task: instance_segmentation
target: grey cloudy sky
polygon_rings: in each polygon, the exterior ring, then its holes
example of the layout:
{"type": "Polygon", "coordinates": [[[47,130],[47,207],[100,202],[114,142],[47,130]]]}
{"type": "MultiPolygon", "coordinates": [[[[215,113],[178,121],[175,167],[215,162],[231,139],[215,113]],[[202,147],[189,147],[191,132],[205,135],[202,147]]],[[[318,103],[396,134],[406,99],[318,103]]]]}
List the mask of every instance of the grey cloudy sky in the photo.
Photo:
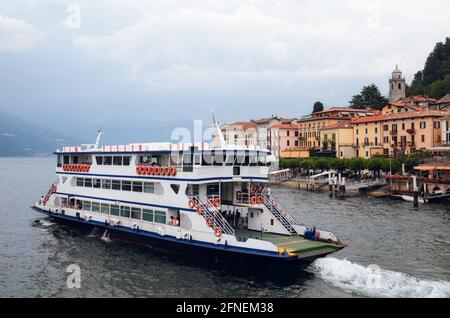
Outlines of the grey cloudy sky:
{"type": "Polygon", "coordinates": [[[285,116],[299,116],[310,112],[314,101],[321,100],[327,107],[348,105],[348,100],[365,85],[374,82],[387,95],[387,78],[397,63],[410,81],[414,73],[423,67],[425,59],[436,43],[450,36],[450,1],[326,0],[237,1],[233,0],[198,1],[156,0],[81,0],[63,1],[49,0],[9,1],[1,0],[0,8],[0,108],[18,116],[67,132],[71,135],[86,134],[102,124],[111,131],[142,129],[148,126],[160,127],[155,121],[165,121],[170,125],[179,124],[194,119],[208,119],[210,104],[221,121],[240,120],[278,114],[285,116]]]}

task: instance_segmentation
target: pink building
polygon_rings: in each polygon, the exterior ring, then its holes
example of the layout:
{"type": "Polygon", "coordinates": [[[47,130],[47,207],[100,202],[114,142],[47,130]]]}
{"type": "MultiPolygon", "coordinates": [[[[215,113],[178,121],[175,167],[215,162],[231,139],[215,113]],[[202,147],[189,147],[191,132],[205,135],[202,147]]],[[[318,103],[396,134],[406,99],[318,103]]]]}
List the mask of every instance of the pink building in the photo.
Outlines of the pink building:
{"type": "Polygon", "coordinates": [[[279,125],[270,126],[269,131],[270,149],[273,155],[278,159],[280,158],[280,153],[283,151],[299,147],[299,136],[298,125],[292,124],[283,124],[279,125]]]}

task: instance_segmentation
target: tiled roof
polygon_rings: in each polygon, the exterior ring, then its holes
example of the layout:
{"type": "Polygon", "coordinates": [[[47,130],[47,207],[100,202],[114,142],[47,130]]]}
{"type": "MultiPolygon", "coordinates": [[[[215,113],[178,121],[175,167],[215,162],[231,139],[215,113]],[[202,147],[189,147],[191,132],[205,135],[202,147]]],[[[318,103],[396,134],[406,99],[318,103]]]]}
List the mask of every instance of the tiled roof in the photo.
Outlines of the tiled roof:
{"type": "Polygon", "coordinates": [[[223,125],[225,129],[227,126],[241,126],[242,128],[242,129],[246,130],[250,128],[252,128],[256,129],[257,127],[257,125],[253,122],[244,122],[240,121],[242,122],[237,122],[230,124],[223,125]]]}
{"type": "Polygon", "coordinates": [[[447,114],[445,111],[431,110],[420,110],[422,111],[410,112],[405,112],[383,115],[379,115],[367,117],[361,117],[351,121],[354,124],[374,122],[390,120],[403,119],[411,118],[430,117],[441,117],[447,114]]]}
{"type": "Polygon", "coordinates": [[[345,129],[352,128],[352,126],[353,126],[351,121],[344,121],[331,125],[320,128],[320,130],[335,129],[345,129]]]}
{"type": "Polygon", "coordinates": [[[450,103],[450,94],[448,94],[446,95],[438,101],[437,102],[438,104],[445,103],[450,103]]]}
{"type": "Polygon", "coordinates": [[[288,124],[283,124],[279,125],[275,125],[270,127],[269,129],[297,129],[298,127],[298,125],[288,124]]]}

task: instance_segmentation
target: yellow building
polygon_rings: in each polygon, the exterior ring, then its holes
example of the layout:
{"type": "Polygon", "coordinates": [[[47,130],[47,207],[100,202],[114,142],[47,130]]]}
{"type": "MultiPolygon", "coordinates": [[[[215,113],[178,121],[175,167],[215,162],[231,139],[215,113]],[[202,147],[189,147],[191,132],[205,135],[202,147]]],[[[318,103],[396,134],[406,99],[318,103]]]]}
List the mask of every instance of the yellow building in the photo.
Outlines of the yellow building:
{"type": "Polygon", "coordinates": [[[321,149],[321,129],[333,125],[353,119],[361,117],[373,116],[379,112],[371,110],[366,110],[346,108],[330,108],[330,109],[312,114],[301,118],[298,122],[299,130],[299,149],[308,149],[313,148],[318,150],[321,149]]]}
{"type": "Polygon", "coordinates": [[[423,150],[441,146],[441,137],[440,118],[445,115],[445,112],[433,110],[420,110],[422,111],[405,112],[401,112],[384,115],[380,115],[356,119],[352,121],[353,127],[353,143],[356,150],[356,156],[367,158],[379,155],[390,156],[407,155],[417,150],[423,150]]]}
{"type": "Polygon", "coordinates": [[[326,154],[340,158],[352,158],[356,156],[356,150],[353,146],[353,137],[354,135],[352,122],[348,121],[344,121],[339,123],[325,127],[320,129],[321,133],[321,153],[326,154]]]}

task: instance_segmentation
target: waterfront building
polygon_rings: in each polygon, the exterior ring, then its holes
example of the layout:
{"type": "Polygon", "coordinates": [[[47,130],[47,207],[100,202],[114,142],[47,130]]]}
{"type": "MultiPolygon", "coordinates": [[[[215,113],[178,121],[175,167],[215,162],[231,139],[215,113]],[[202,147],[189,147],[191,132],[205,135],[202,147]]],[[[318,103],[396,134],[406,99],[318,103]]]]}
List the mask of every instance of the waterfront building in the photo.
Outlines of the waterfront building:
{"type": "Polygon", "coordinates": [[[299,144],[299,140],[298,136],[299,132],[298,130],[298,126],[294,124],[282,124],[278,125],[275,125],[269,128],[268,133],[270,143],[269,144],[269,148],[274,156],[278,161],[280,158],[281,152],[289,151],[287,150],[292,149],[298,148],[299,144]]]}
{"type": "Polygon", "coordinates": [[[450,150],[450,116],[445,116],[440,119],[441,135],[441,140],[442,146],[449,147],[450,150]]]}
{"type": "Polygon", "coordinates": [[[299,132],[299,147],[302,149],[312,149],[321,150],[321,128],[337,124],[341,122],[347,122],[352,119],[371,116],[378,114],[378,111],[363,109],[339,108],[335,107],[300,118],[298,122],[299,132]]]}
{"type": "Polygon", "coordinates": [[[257,145],[262,149],[269,149],[270,151],[271,143],[269,131],[269,128],[276,125],[290,124],[295,122],[295,119],[289,118],[283,118],[276,116],[265,118],[257,120],[251,121],[256,124],[257,134],[257,145]]]}
{"type": "Polygon", "coordinates": [[[406,97],[406,81],[398,67],[397,65],[396,68],[392,73],[392,75],[389,81],[389,101],[392,102],[396,102],[400,100],[401,99],[406,97]]]}
{"type": "MultiPolygon", "coordinates": [[[[257,125],[253,122],[248,122],[242,121],[229,124],[225,124],[221,126],[221,130],[225,141],[227,145],[237,145],[251,147],[255,148],[257,145],[257,125]]],[[[212,137],[212,145],[216,146],[220,145],[220,142],[218,134],[214,134],[212,137]]]]}
{"type": "Polygon", "coordinates": [[[407,102],[401,100],[397,102],[390,102],[384,106],[381,110],[382,115],[386,115],[391,114],[406,112],[414,112],[418,111],[427,110],[428,108],[423,106],[419,106],[413,103],[407,102]]]}
{"type": "Polygon", "coordinates": [[[321,153],[326,156],[342,158],[351,158],[356,157],[356,150],[353,146],[353,126],[351,121],[344,121],[336,124],[325,127],[320,129],[321,133],[321,153]]]}
{"type": "Polygon", "coordinates": [[[446,115],[446,112],[431,110],[425,110],[413,112],[404,112],[360,118],[353,120],[354,138],[354,146],[356,150],[356,156],[366,158],[380,155],[389,156],[408,155],[418,150],[423,150],[441,146],[442,140],[440,118],[446,115]]]}

